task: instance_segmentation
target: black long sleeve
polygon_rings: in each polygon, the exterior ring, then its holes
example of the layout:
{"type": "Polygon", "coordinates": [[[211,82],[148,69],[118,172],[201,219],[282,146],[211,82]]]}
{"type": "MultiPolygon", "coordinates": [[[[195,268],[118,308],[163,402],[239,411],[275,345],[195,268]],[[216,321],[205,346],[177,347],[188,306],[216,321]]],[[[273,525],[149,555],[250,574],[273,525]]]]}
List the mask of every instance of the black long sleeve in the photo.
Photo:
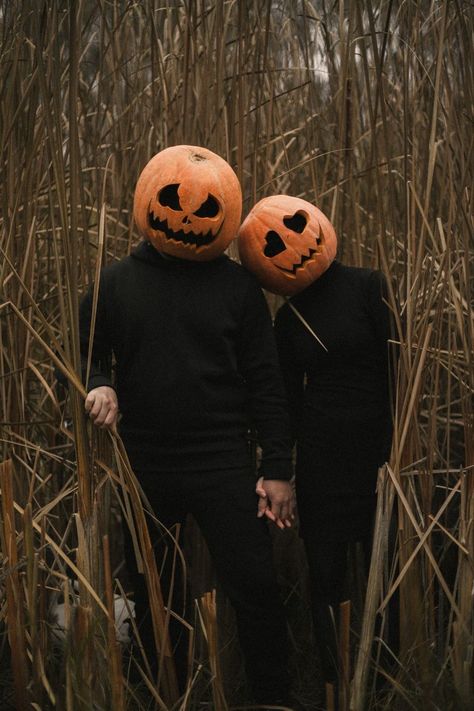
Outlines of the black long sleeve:
{"type": "Polygon", "coordinates": [[[91,329],[93,306],[93,287],[88,291],[81,301],[79,313],[80,323],[80,346],[83,378],[85,381],[89,370],[86,386],[87,392],[99,386],[114,387],[111,372],[112,353],[111,338],[107,328],[107,319],[105,311],[105,301],[102,297],[102,290],[104,286],[103,278],[101,279],[95,324],[94,329],[93,347],[89,364],[89,345],[91,329]]]}
{"type": "Polygon", "coordinates": [[[284,383],[290,417],[291,430],[293,443],[296,441],[304,406],[304,392],[305,368],[298,358],[295,349],[296,344],[290,335],[288,328],[291,324],[289,324],[288,319],[292,320],[293,316],[292,312],[287,308],[278,311],[275,321],[275,335],[279,357],[284,383]]]}
{"type": "MultiPolygon", "coordinates": [[[[254,277],[239,265],[225,257],[203,264],[164,259],[148,243],[142,243],[132,255],[104,269],[102,273],[96,319],[89,389],[100,384],[111,384],[108,371],[111,352],[116,360],[113,384],[117,391],[121,418],[119,428],[135,469],[163,471],[226,469],[248,465],[247,433],[250,426],[256,428],[262,452],[262,473],[266,478],[287,479],[291,476],[291,456],[287,413],[268,307],[254,277]]],[[[80,304],[82,357],[87,357],[93,296],[90,292],[80,304]]]]}
{"type": "Polygon", "coordinates": [[[250,416],[257,432],[257,438],[262,448],[261,474],[267,479],[288,479],[291,473],[287,454],[291,448],[290,427],[284,395],[284,389],[274,339],[271,317],[263,293],[256,283],[252,281],[249,285],[243,306],[240,336],[237,346],[238,358],[238,367],[248,385],[248,397],[250,416]]]}

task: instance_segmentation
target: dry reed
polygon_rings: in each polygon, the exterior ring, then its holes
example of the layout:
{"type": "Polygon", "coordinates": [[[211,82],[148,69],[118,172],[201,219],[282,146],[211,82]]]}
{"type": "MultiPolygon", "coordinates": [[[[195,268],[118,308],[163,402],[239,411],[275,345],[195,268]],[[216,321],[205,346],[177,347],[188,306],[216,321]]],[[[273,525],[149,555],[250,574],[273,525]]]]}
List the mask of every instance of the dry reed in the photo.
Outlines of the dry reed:
{"type": "MultiPolygon", "coordinates": [[[[472,181],[472,9],[469,2],[365,0],[353,3],[307,0],[185,1],[3,0],[0,4],[0,220],[0,412],[2,524],[1,528],[0,625],[9,638],[2,646],[1,703],[19,708],[146,708],[139,693],[120,681],[119,652],[112,635],[111,596],[124,582],[119,546],[103,547],[104,536],[117,541],[120,514],[134,527],[137,555],[147,576],[160,669],[158,685],[141,659],[144,683],[159,708],[195,709],[202,697],[198,668],[191,663],[187,692],[180,702],[167,635],[170,611],[162,598],[139,491],[119,440],[96,435],[85,421],[80,373],[77,313],[79,297],[104,264],[126,255],[137,238],[131,218],[132,190],[142,166],[159,148],[178,143],[202,144],[224,156],[235,167],[243,187],[246,212],[257,198],[285,191],[316,202],[332,219],[338,232],[342,260],[355,265],[379,266],[389,279],[389,301],[397,324],[400,364],[394,402],[395,433],[391,459],[379,486],[379,505],[368,591],[356,656],[350,698],[351,709],[470,709],[473,703],[474,417],[472,181]],[[58,662],[52,612],[62,599],[68,623],[62,663],[58,662]],[[395,646],[389,632],[400,604],[399,644],[395,646]],[[69,380],[67,392],[57,385],[55,367],[69,380]]],[[[220,690],[227,669],[218,670],[219,643],[212,614],[206,623],[212,634],[210,669],[220,690]]],[[[287,585],[304,602],[303,569],[287,585]]],[[[292,652],[300,665],[300,641],[292,652]]]]}

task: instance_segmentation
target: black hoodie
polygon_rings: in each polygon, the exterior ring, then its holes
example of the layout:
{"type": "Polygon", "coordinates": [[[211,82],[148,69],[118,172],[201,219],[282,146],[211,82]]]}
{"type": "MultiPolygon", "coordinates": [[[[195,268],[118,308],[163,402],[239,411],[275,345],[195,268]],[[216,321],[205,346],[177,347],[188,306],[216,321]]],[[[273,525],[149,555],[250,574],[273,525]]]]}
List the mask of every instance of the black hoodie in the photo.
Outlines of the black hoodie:
{"type": "MultiPolygon", "coordinates": [[[[87,389],[110,384],[116,388],[121,416],[119,428],[133,466],[138,471],[199,471],[240,468],[249,464],[248,429],[255,428],[262,451],[261,473],[268,479],[288,479],[291,475],[291,448],[285,402],[269,311],[264,296],[254,277],[240,265],[225,256],[205,263],[164,258],[148,242],[143,242],[127,257],[104,268],[101,274],[92,363],[87,389]],[[115,377],[111,378],[110,365],[112,352],[115,360],[115,377]]],[[[81,350],[83,359],[87,359],[93,293],[91,289],[81,302],[80,313],[81,350]]]]}

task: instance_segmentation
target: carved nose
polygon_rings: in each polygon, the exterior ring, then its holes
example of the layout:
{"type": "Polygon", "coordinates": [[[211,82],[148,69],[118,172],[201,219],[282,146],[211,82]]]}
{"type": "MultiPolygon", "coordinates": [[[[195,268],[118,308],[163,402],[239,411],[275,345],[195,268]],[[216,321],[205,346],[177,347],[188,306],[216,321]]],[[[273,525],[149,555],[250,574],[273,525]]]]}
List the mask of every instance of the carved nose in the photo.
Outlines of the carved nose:
{"type": "Polygon", "coordinates": [[[186,216],[185,216],[182,221],[183,224],[190,224],[190,221],[188,217],[186,216]]]}

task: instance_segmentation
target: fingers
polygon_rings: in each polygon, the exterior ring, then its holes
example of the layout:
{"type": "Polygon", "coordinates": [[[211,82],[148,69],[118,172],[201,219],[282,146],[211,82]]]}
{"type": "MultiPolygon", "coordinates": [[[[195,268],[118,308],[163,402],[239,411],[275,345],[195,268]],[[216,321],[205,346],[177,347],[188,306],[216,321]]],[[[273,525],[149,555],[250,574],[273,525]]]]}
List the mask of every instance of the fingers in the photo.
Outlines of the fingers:
{"type": "Polygon", "coordinates": [[[267,508],[265,512],[266,517],[268,518],[277,525],[280,529],[284,530],[285,528],[285,523],[272,512],[271,509],[267,508]]]}
{"type": "Polygon", "coordinates": [[[109,410],[105,418],[103,425],[104,426],[108,428],[113,426],[115,423],[117,416],[117,407],[113,405],[112,405],[109,410]]]}
{"type": "Polygon", "coordinates": [[[88,393],[88,394],[85,401],[85,408],[86,412],[90,412],[95,400],[95,391],[92,391],[88,393]]]}
{"type": "Polygon", "coordinates": [[[283,520],[289,520],[291,516],[291,501],[286,501],[282,503],[280,510],[280,518],[283,520]]]}
{"type": "Polygon", "coordinates": [[[263,508],[262,501],[265,493],[266,506],[264,512],[266,517],[273,521],[280,529],[288,528],[292,526],[292,522],[294,518],[293,511],[293,495],[292,490],[288,482],[275,480],[264,480],[260,478],[257,483],[256,491],[261,498],[259,502],[259,515],[263,508]]]}
{"type": "Polygon", "coordinates": [[[264,514],[265,515],[268,508],[268,503],[267,498],[265,495],[264,497],[260,497],[258,501],[258,506],[257,517],[261,518],[264,514]]]}
{"type": "Polygon", "coordinates": [[[100,426],[104,424],[105,419],[109,412],[109,406],[107,402],[104,398],[100,397],[96,397],[89,412],[89,415],[96,425],[100,426]]]}
{"type": "Polygon", "coordinates": [[[118,413],[118,405],[116,395],[114,390],[107,386],[101,386],[91,391],[87,396],[85,402],[85,409],[96,426],[103,428],[110,428],[114,429],[118,413]]]}
{"type": "Polygon", "coordinates": [[[261,497],[266,499],[267,495],[263,485],[264,480],[262,475],[258,480],[256,486],[256,493],[261,497]]]}
{"type": "Polygon", "coordinates": [[[260,477],[257,482],[256,487],[256,492],[259,497],[258,502],[257,517],[260,518],[265,515],[268,505],[268,501],[266,493],[263,487],[263,477],[260,477]]]}
{"type": "Polygon", "coordinates": [[[259,500],[257,517],[261,517],[264,515],[271,521],[277,525],[282,530],[288,527],[288,528],[292,526],[292,521],[289,519],[282,519],[274,514],[272,510],[268,505],[266,499],[261,499],[259,500]]]}
{"type": "Polygon", "coordinates": [[[280,528],[291,527],[292,525],[289,514],[286,506],[280,506],[272,504],[271,508],[271,512],[274,518],[275,522],[280,528]]]}

